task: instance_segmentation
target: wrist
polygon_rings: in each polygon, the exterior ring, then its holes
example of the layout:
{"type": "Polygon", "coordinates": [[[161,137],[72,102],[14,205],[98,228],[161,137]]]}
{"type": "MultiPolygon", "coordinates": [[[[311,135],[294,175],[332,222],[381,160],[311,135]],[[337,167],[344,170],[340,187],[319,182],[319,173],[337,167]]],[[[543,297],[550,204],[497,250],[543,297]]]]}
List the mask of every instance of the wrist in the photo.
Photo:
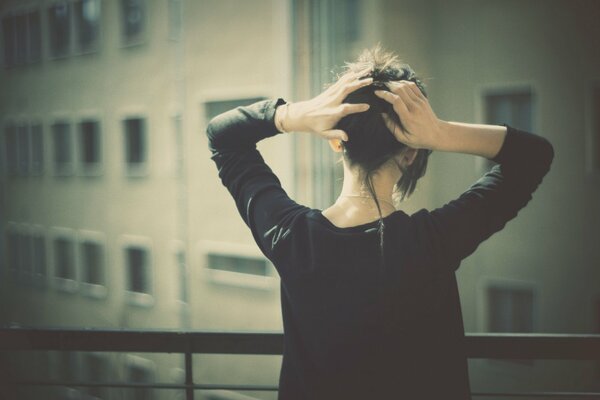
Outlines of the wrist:
{"type": "Polygon", "coordinates": [[[276,128],[279,132],[283,133],[287,132],[286,129],[287,126],[283,121],[287,114],[288,108],[289,103],[284,103],[276,108],[274,118],[274,123],[276,128]]]}

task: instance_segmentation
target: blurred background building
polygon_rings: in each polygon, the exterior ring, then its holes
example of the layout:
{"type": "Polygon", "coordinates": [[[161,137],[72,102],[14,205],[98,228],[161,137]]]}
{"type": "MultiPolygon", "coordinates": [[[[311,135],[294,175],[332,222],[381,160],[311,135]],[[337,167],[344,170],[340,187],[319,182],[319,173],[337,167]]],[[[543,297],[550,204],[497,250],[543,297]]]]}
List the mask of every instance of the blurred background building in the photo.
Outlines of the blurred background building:
{"type": "MultiPolygon", "coordinates": [[[[282,331],[279,278],[270,262],[259,251],[210,159],[205,132],[207,121],[222,111],[265,98],[305,99],[316,94],[361,50],[379,42],[400,55],[425,82],[433,109],[444,120],[512,125],[548,137],[557,153],[551,170],[525,210],[463,262],[457,273],[466,332],[600,333],[600,24],[600,5],[597,1],[353,0],[1,0],[0,119],[1,137],[0,213],[2,245],[0,278],[0,321],[3,325],[111,328],[282,331]]],[[[279,135],[257,146],[290,195],[300,203],[322,210],[334,202],[341,188],[343,171],[335,155],[324,140],[303,133],[279,135]]],[[[34,370],[10,358],[9,368],[52,377],[174,382],[182,380],[182,358],[165,354],[37,353],[34,370]]],[[[472,389],[514,388],[600,389],[600,366],[592,363],[506,360],[469,360],[472,389]]],[[[483,158],[451,153],[433,153],[427,173],[413,197],[398,206],[408,213],[438,207],[458,196],[492,166],[483,158]]],[[[277,383],[281,356],[195,356],[199,382],[277,383]]],[[[178,398],[181,393],[124,389],[31,389],[31,398],[51,398],[178,398]]],[[[204,399],[276,398],[276,394],[201,391],[204,399]]]]}

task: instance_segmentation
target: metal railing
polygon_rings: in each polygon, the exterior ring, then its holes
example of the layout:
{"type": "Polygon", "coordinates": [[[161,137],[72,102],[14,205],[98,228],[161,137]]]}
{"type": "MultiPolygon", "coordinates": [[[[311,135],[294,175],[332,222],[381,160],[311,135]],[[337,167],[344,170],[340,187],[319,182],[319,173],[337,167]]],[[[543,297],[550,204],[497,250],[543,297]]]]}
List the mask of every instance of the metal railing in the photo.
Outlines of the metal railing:
{"type": "MultiPolygon", "coordinates": [[[[200,384],[193,381],[192,354],[279,355],[283,352],[283,334],[278,332],[235,332],[181,331],[71,329],[0,328],[0,351],[79,351],[177,353],[184,354],[185,372],[184,384],[165,383],[91,382],[73,382],[42,380],[14,380],[8,384],[30,386],[54,386],[179,389],[185,390],[187,400],[194,399],[194,389],[215,390],[278,391],[277,386],[263,385],[200,384]]],[[[466,350],[468,358],[509,359],[600,360],[600,335],[572,334],[524,334],[479,333],[466,335],[466,350]]],[[[518,397],[535,397],[600,399],[600,392],[472,392],[472,396],[483,397],[497,396],[518,397]]]]}

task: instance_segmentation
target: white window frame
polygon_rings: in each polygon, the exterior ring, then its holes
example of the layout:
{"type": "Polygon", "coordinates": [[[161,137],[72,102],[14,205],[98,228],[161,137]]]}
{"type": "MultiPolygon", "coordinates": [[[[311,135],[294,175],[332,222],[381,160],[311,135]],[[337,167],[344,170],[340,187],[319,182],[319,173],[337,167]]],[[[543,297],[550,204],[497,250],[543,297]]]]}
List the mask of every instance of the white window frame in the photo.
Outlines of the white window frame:
{"type": "MultiPolygon", "coordinates": [[[[489,95],[507,95],[527,91],[531,92],[531,105],[533,114],[532,119],[532,133],[536,133],[541,125],[541,118],[543,105],[543,92],[540,90],[541,86],[538,80],[524,80],[522,81],[510,81],[480,84],[475,86],[474,95],[474,114],[476,119],[476,123],[482,124],[486,124],[486,97],[489,95]]],[[[488,171],[487,163],[487,159],[479,156],[474,156],[475,170],[479,173],[484,173],[488,171]]]]}
{"type": "Polygon", "coordinates": [[[206,281],[218,284],[271,291],[276,290],[279,285],[279,278],[275,268],[269,259],[265,257],[256,245],[249,245],[225,242],[203,240],[198,242],[198,249],[201,256],[202,268],[202,276],[206,281]],[[264,259],[267,265],[267,275],[263,276],[209,268],[208,263],[208,254],[217,254],[227,256],[246,257],[260,259],[264,259]]]}
{"type": "Polygon", "coordinates": [[[132,235],[121,235],[119,242],[120,242],[122,269],[125,275],[124,280],[125,285],[124,288],[126,302],[130,305],[146,307],[152,307],[155,303],[155,274],[153,258],[153,244],[151,239],[147,237],[132,235]],[[127,261],[127,247],[143,247],[147,252],[147,260],[146,271],[148,282],[149,293],[136,292],[129,290],[130,283],[129,280],[129,267],[127,261]]]}
{"type": "Polygon", "coordinates": [[[104,174],[105,157],[106,157],[104,131],[105,124],[102,112],[94,110],[93,110],[79,112],[72,128],[75,141],[73,144],[74,150],[74,158],[75,174],[84,177],[98,177],[104,174]],[[99,131],[99,162],[94,165],[87,166],[82,163],[81,159],[82,151],[80,132],[80,124],[85,121],[89,121],[90,119],[98,123],[99,131]]]}
{"type": "Polygon", "coordinates": [[[51,245],[49,250],[52,268],[50,268],[52,275],[53,286],[58,290],[69,293],[74,293],[79,290],[78,263],[78,246],[76,231],[70,228],[53,226],[51,229],[51,245]],[[74,275],[73,279],[55,276],[58,269],[56,263],[55,240],[59,238],[67,238],[73,243],[73,263],[74,261],[73,270],[74,275]]]}
{"type": "Polygon", "coordinates": [[[121,163],[123,167],[124,176],[130,178],[141,178],[148,177],[151,171],[151,165],[152,159],[151,154],[152,150],[150,133],[151,121],[148,113],[146,109],[142,107],[134,107],[136,106],[123,109],[118,114],[121,149],[121,163]],[[144,136],[146,149],[145,150],[145,162],[140,165],[130,165],[127,161],[128,152],[125,125],[125,120],[138,118],[144,120],[144,136]]]}
{"type": "Polygon", "coordinates": [[[585,83],[584,94],[584,112],[585,116],[584,120],[586,136],[585,137],[585,151],[586,177],[600,184],[600,167],[595,167],[595,163],[600,165],[600,160],[596,160],[595,157],[600,157],[600,154],[596,155],[594,153],[594,146],[600,146],[600,143],[596,143],[596,140],[600,141],[600,132],[597,138],[594,136],[596,135],[595,128],[600,130],[600,126],[596,127],[594,126],[598,117],[596,117],[595,112],[600,112],[593,109],[594,104],[593,103],[594,88],[598,88],[600,91],[600,78],[587,80],[585,83]]]}
{"type": "Polygon", "coordinates": [[[77,251],[79,255],[79,260],[78,264],[80,280],[81,292],[85,296],[97,299],[103,299],[107,297],[107,283],[108,279],[106,238],[104,234],[100,232],[87,230],[79,230],[77,233],[77,251]],[[84,273],[84,255],[81,248],[84,242],[93,242],[100,245],[102,254],[102,265],[105,284],[103,285],[83,281],[84,273]]]}

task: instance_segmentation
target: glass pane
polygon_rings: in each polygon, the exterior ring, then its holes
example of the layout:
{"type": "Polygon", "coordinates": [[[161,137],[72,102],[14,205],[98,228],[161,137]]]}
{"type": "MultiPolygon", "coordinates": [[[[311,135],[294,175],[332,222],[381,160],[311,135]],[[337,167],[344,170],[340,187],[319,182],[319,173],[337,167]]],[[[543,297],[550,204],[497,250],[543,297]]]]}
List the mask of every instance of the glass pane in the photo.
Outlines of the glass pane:
{"type": "Polygon", "coordinates": [[[126,160],[128,164],[140,164],[145,162],[146,152],[145,143],[144,120],[137,118],[125,120],[126,150],[126,160]]]}
{"type": "Polygon", "coordinates": [[[122,31],[124,39],[127,42],[138,40],[144,32],[145,26],[145,12],[144,8],[145,2],[142,0],[121,0],[122,16],[122,31]]]}
{"type": "Polygon", "coordinates": [[[78,47],[80,51],[88,51],[95,50],[98,46],[101,11],[101,5],[100,0],[80,0],[75,3],[75,11],[78,47]]]}
{"type": "Polygon", "coordinates": [[[41,40],[42,42],[41,21],[40,12],[37,10],[29,12],[27,15],[28,25],[28,62],[36,62],[41,59],[42,47],[41,40]]]}
{"type": "Polygon", "coordinates": [[[57,277],[68,279],[75,279],[74,260],[74,253],[73,244],[71,240],[64,238],[58,238],[54,240],[55,262],[55,273],[57,277]]]}
{"type": "Polygon", "coordinates": [[[127,256],[129,275],[129,290],[134,292],[149,293],[148,289],[146,261],[146,249],[131,247],[127,249],[127,256]]]}
{"type": "Polygon", "coordinates": [[[84,121],[79,124],[80,132],[80,161],[85,166],[89,166],[97,164],[100,162],[100,140],[99,123],[96,121],[84,121]]]}
{"type": "Polygon", "coordinates": [[[48,17],[50,41],[50,54],[56,57],[63,56],[68,54],[70,45],[70,8],[68,2],[59,2],[50,7],[48,11],[48,17]]]}
{"type": "Polygon", "coordinates": [[[43,136],[42,128],[41,124],[34,124],[30,126],[31,146],[31,172],[37,175],[42,174],[43,170],[44,157],[43,136]]]}

